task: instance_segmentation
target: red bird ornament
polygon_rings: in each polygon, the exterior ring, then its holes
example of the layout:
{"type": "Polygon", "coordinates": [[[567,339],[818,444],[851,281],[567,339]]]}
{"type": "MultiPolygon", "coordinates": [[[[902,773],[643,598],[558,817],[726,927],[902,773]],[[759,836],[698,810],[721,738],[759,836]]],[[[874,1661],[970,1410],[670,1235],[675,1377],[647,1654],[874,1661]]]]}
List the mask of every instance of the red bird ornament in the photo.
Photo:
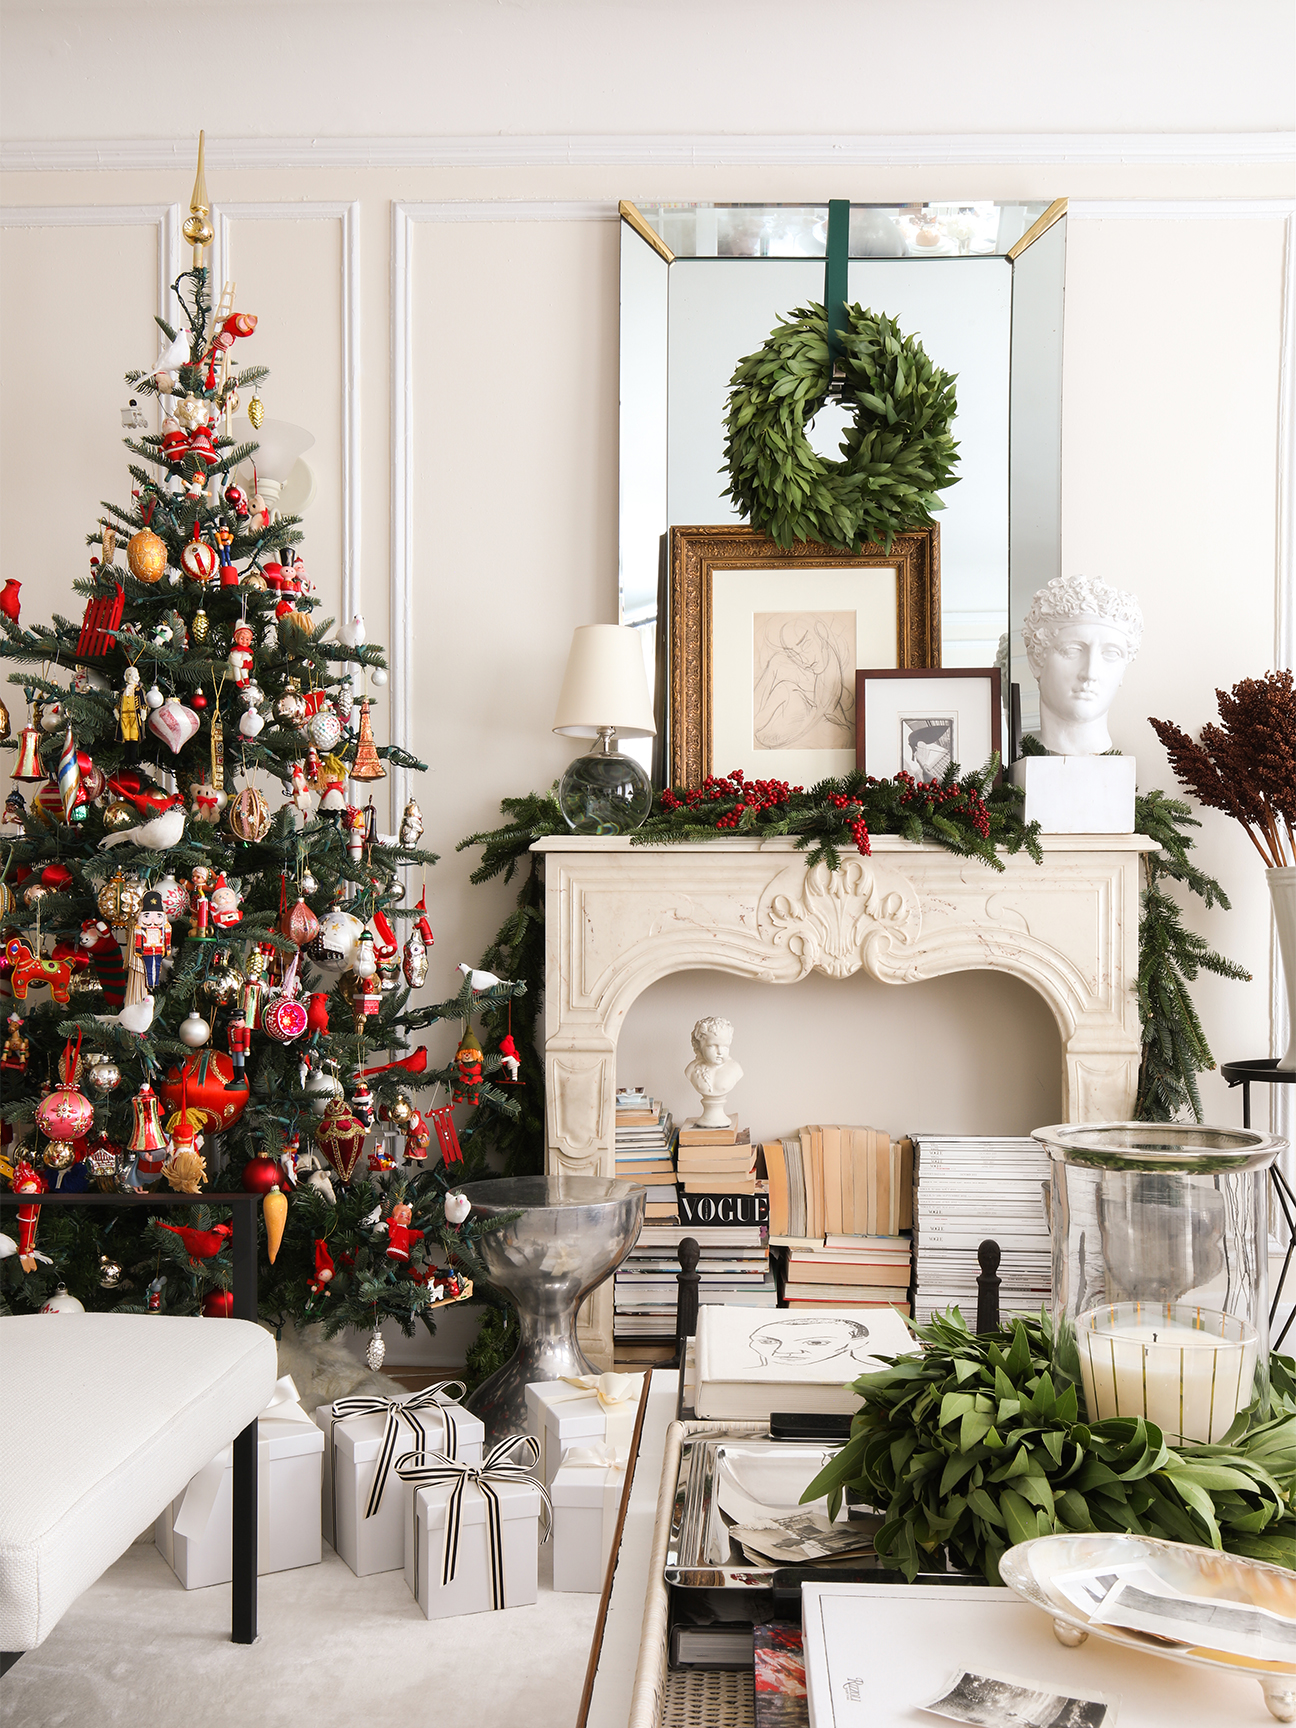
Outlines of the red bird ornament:
{"type": "Polygon", "coordinates": [[[189,1227],[160,1223],[159,1227],[178,1235],[189,1254],[193,1264],[212,1257],[219,1253],[225,1242],[233,1233],[229,1224],[220,1224],[205,1232],[189,1227]]]}

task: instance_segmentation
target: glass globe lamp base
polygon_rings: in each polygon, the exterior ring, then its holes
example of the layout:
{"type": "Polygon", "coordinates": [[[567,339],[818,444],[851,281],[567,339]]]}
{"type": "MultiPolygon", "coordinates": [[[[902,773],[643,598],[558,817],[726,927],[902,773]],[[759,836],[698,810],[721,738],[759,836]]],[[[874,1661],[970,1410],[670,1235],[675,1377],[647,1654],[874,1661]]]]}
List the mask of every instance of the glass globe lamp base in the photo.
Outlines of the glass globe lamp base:
{"type": "Polygon", "coordinates": [[[559,784],[559,804],[565,819],[574,833],[594,835],[628,834],[638,829],[651,813],[652,789],[648,774],[637,760],[614,751],[605,751],[596,746],[594,750],[573,760],[559,784]]]}

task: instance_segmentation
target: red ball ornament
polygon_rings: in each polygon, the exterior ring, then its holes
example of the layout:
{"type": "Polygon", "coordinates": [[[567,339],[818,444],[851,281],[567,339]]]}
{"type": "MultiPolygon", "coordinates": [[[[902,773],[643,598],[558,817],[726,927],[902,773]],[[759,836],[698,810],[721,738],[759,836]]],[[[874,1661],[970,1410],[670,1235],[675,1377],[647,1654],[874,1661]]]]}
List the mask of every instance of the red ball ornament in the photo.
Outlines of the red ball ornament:
{"type": "Polygon", "coordinates": [[[203,1299],[201,1312],[206,1317],[233,1317],[233,1296],[231,1291],[217,1290],[208,1293],[203,1299]]]}
{"type": "Polygon", "coordinates": [[[198,1052],[183,1063],[170,1069],[161,1087],[161,1095],[170,1110],[178,1111],[186,1107],[192,1115],[199,1114],[203,1117],[201,1131],[217,1132],[230,1128],[242,1114],[249,1097],[247,1088],[226,1090],[226,1084],[234,1079],[233,1063],[226,1053],[209,1048],[198,1052]]]}
{"type": "Polygon", "coordinates": [[[241,1182],[245,1190],[254,1193],[264,1194],[281,1187],[283,1174],[280,1166],[272,1159],[266,1156],[258,1155],[249,1160],[242,1173],[241,1182]]]}

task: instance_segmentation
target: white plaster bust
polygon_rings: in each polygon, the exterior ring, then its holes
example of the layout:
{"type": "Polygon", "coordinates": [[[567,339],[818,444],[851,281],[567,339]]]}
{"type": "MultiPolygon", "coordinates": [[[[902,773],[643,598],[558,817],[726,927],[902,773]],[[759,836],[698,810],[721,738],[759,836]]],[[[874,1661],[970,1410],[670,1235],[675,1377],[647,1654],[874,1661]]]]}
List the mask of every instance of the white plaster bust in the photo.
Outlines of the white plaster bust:
{"type": "Polygon", "coordinates": [[[1056,577],[1035,593],[1022,632],[1028,663],[1040,689],[1040,740],[1049,752],[1064,755],[1102,755],[1112,748],[1106,717],[1116,692],[1141,643],[1144,621],[1136,598],[1094,578],[1056,577]]]}
{"type": "Polygon", "coordinates": [[[690,1035],[695,1057],[685,1068],[685,1076],[700,1096],[703,1107],[696,1126],[722,1128],[730,1125],[724,1106],[727,1095],[743,1077],[742,1067],[728,1055],[733,1035],[733,1025],[723,1018],[706,1017],[696,1023],[690,1035]]]}

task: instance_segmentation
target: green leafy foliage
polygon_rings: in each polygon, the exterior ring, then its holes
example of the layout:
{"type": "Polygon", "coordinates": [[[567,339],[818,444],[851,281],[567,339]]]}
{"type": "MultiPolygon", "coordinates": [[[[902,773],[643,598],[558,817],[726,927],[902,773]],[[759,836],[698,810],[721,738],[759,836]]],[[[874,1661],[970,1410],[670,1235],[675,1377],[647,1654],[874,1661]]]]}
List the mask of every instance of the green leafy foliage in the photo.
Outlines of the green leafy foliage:
{"type": "Polygon", "coordinates": [[[1251,974],[1212,949],[1204,938],[1185,927],[1180,903],[1161,885],[1163,880],[1177,882],[1202,899],[1206,907],[1229,909],[1230,902],[1219,882],[1198,869],[1187,856],[1194,843],[1186,829],[1201,827],[1186,803],[1156,790],[1136,798],[1135,829],[1157,841],[1161,852],[1144,854],[1145,884],[1141,900],[1138,995],[1143,1044],[1134,1117],[1142,1121],[1173,1121],[1190,1110],[1197,1121],[1204,1119],[1196,1075],[1216,1065],[1188,988],[1203,969],[1226,978],[1247,981],[1251,974]]]}
{"type": "Polygon", "coordinates": [[[854,551],[871,540],[889,549],[895,533],[932,522],[932,513],[944,507],[938,494],[956,482],[957,445],[950,431],[957,407],[953,376],[933,364],[916,337],[905,337],[889,317],[849,305],[842,337],[846,404],[855,411],[837,462],[817,455],[804,430],[827,399],[830,379],[827,321],[822,305],[798,309],[776,327],[759,351],[741,360],[732,378],[726,418],[729,496],[752,523],[783,547],[805,540],[854,551]]]}
{"type": "Polygon", "coordinates": [[[1056,1532],[1127,1531],[1207,1546],[1289,1565],[1296,1548],[1296,1363],[1273,1357],[1271,1413],[1263,1422],[1244,1412],[1221,1445],[1171,1449],[1155,1426],[1140,1419],[1114,1418],[1087,1425],[1080,1420],[1076,1388],[1060,1366],[1048,1317],[1018,1319],[990,1333],[973,1334],[955,1307],[914,1332],[923,1348],[853,1383],[862,1401],[847,1443],[802,1494],[807,1503],[827,1493],[833,1516],[848,1488],[885,1515],[874,1542],[879,1556],[913,1580],[920,1571],[945,1567],[976,1571],[998,1584],[1000,1557],[1014,1544],[1056,1532]]]}

